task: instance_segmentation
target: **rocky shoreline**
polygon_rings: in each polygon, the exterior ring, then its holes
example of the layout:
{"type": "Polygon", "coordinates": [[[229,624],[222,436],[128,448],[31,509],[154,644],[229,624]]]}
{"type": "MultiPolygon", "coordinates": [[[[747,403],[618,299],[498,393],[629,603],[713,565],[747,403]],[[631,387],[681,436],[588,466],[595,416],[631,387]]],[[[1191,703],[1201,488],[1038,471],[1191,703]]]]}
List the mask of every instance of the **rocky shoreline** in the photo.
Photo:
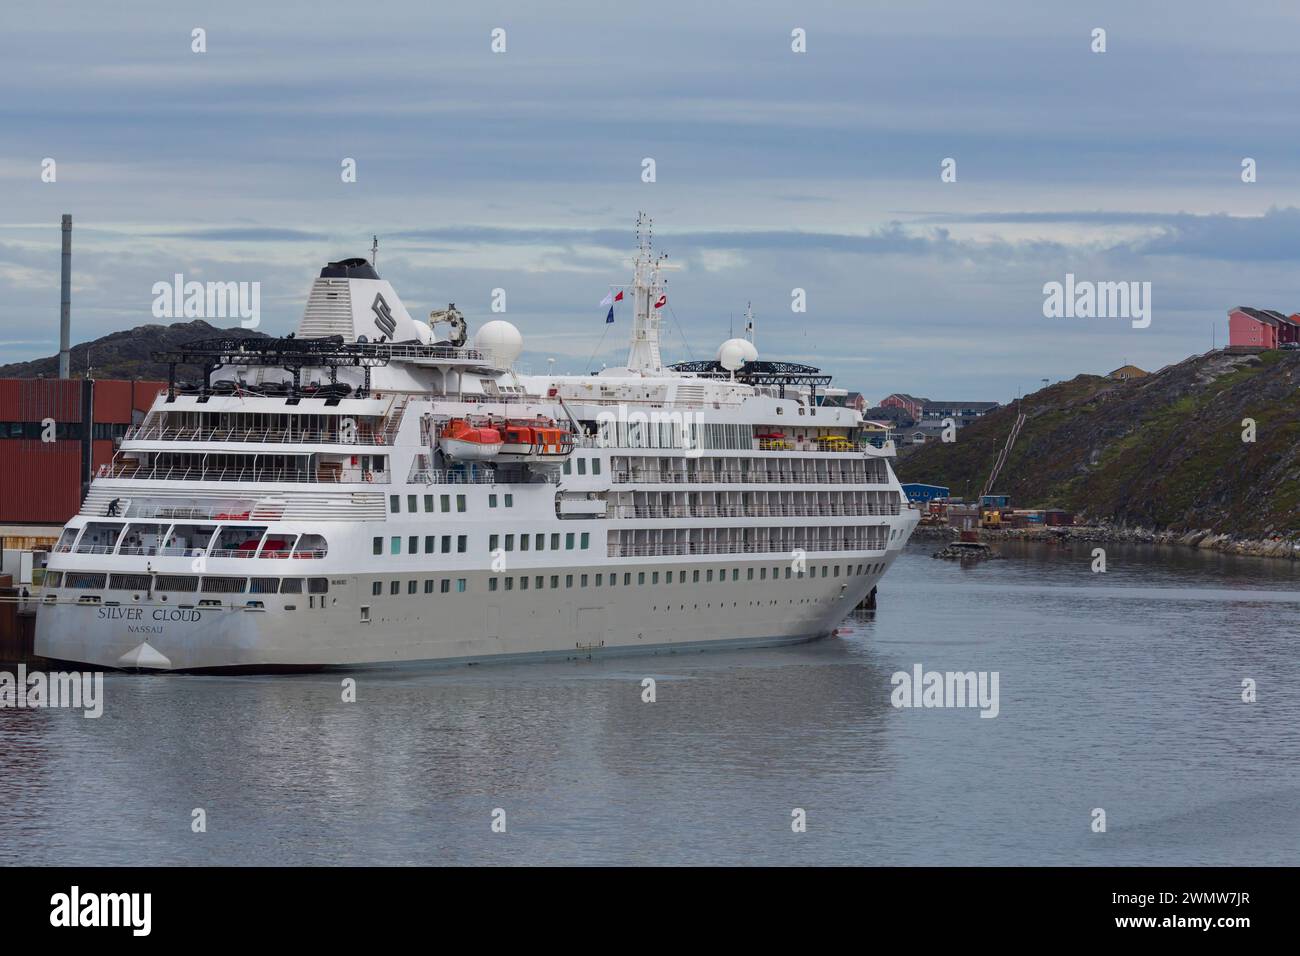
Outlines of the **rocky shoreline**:
{"type": "MultiPolygon", "coordinates": [[[[1027,541],[1075,541],[1109,543],[1136,543],[1198,548],[1231,554],[1296,560],[1300,558],[1300,539],[1283,537],[1264,539],[1239,539],[1227,534],[1217,534],[1207,530],[1185,532],[1161,531],[1117,525],[1102,524],[1086,526],[1022,528],[1018,529],[981,529],[980,541],[1014,540],[1027,541]]],[[[956,531],[945,526],[918,526],[913,535],[918,538],[948,540],[956,537],[956,531]]]]}

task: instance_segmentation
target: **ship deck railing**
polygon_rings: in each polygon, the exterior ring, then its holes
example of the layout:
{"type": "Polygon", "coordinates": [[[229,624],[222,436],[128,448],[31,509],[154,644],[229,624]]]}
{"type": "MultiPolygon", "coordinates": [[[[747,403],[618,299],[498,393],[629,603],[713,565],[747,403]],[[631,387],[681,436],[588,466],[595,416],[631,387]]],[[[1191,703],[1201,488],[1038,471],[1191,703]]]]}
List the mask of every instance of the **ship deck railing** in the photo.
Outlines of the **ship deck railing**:
{"type": "Polygon", "coordinates": [[[426,469],[417,468],[412,470],[408,479],[410,483],[437,484],[490,484],[533,483],[558,483],[560,475],[543,472],[530,472],[526,474],[521,470],[498,474],[495,469],[488,468],[472,473],[468,473],[456,470],[426,469]]]}
{"type": "Polygon", "coordinates": [[[881,442],[870,441],[853,444],[848,447],[825,447],[817,445],[815,439],[800,442],[793,439],[754,439],[750,445],[744,448],[726,447],[706,447],[697,445],[689,447],[651,448],[643,444],[624,444],[597,436],[576,436],[574,443],[576,448],[605,449],[623,451],[662,451],[676,453],[768,451],[805,452],[830,453],[844,455],[864,455],[869,448],[874,452],[881,450],[885,445],[881,442]]]}
{"type": "Polygon", "coordinates": [[[667,542],[643,545],[622,545],[609,542],[607,556],[611,558],[624,557],[641,557],[734,554],[779,554],[786,555],[795,550],[809,552],[871,551],[884,549],[887,542],[883,540],[876,542],[835,542],[802,540],[797,541],[748,542],[744,543],[722,542],[717,543],[695,542],[667,542]]]}
{"type": "Polygon", "coordinates": [[[130,427],[123,437],[123,441],[165,441],[211,443],[316,444],[330,444],[372,446],[385,446],[390,444],[383,433],[383,427],[356,426],[355,433],[346,438],[337,431],[313,429],[287,429],[279,428],[163,427],[155,425],[138,425],[130,427]]]}
{"type": "Polygon", "coordinates": [[[887,505],[867,504],[852,507],[838,506],[698,506],[660,507],[638,506],[616,506],[615,517],[628,518],[767,517],[827,517],[896,516],[901,513],[901,502],[895,502],[887,505]]]}
{"type": "Polygon", "coordinates": [[[96,476],[102,478],[121,478],[142,481],[232,482],[262,483],[391,484],[388,472],[367,471],[359,468],[323,468],[313,471],[274,469],[223,469],[134,467],[120,462],[112,465],[102,465],[96,476]]]}
{"type": "Polygon", "coordinates": [[[179,547],[159,547],[151,545],[123,545],[119,547],[111,545],[87,545],[74,548],[64,546],[56,549],[58,553],[66,553],[120,556],[212,558],[233,559],[322,559],[328,555],[327,549],[311,549],[295,551],[279,550],[257,552],[253,550],[220,548],[207,551],[203,548],[179,547]]]}
{"type": "Polygon", "coordinates": [[[142,503],[138,500],[127,500],[119,505],[119,514],[103,516],[128,519],[155,518],[170,522],[204,520],[226,521],[263,520],[279,520],[283,517],[286,505],[280,502],[252,502],[244,503],[237,501],[204,507],[179,506],[142,503]]]}
{"type": "Polygon", "coordinates": [[[790,484],[862,484],[879,483],[887,480],[884,476],[860,475],[832,473],[816,473],[808,475],[795,475],[778,472],[749,471],[697,472],[618,471],[613,474],[614,483],[694,483],[763,484],[767,483],[790,484]]]}

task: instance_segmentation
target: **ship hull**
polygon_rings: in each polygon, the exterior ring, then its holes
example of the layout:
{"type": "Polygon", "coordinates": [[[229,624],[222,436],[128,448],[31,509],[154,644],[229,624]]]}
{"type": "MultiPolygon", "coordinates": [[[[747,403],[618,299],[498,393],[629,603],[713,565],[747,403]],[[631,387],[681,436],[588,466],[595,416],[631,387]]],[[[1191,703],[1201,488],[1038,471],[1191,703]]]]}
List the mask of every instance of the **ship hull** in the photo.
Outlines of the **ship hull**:
{"type": "MultiPolygon", "coordinates": [[[[359,577],[332,589],[327,607],[303,607],[301,594],[291,606],[279,596],[268,596],[265,609],[249,610],[231,603],[220,607],[180,608],[146,598],[113,606],[64,603],[40,607],[35,652],[42,657],[103,668],[137,671],[203,671],[262,672],[423,662],[459,663],[762,646],[798,643],[828,635],[879,581],[881,573],[839,577],[728,581],[723,585],[673,585],[529,590],[485,596],[487,574],[469,578],[466,593],[399,594],[386,601],[372,597],[369,579],[359,577]]],[[[597,568],[564,571],[594,581],[597,568]]],[[[654,573],[631,565],[620,574],[654,573]]]]}

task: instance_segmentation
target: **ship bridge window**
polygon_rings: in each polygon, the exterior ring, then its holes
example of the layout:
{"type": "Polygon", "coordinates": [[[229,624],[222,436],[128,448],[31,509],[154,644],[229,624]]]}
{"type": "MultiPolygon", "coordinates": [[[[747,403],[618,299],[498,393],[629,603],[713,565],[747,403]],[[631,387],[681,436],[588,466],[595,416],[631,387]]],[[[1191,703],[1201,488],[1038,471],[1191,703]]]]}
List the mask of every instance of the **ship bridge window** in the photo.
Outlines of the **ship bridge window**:
{"type": "Polygon", "coordinates": [[[246,588],[246,579],[242,577],[208,576],[203,576],[201,589],[202,593],[243,593],[246,588]]]}
{"type": "Polygon", "coordinates": [[[280,593],[285,594],[289,593],[298,594],[302,593],[303,589],[303,579],[299,578],[284,578],[281,582],[280,593]]]}
{"type": "Polygon", "coordinates": [[[110,575],[109,584],[109,589],[120,590],[148,591],[152,584],[152,576],[148,574],[123,574],[115,573],[110,575]]]}
{"type": "Polygon", "coordinates": [[[251,558],[257,551],[262,538],[267,530],[267,526],[222,525],[220,529],[215,544],[211,553],[212,557],[233,558],[251,558]]]}
{"type": "Polygon", "coordinates": [[[173,527],[168,535],[161,553],[165,555],[180,556],[192,556],[206,552],[212,537],[216,530],[216,525],[177,524],[173,527]]]}
{"type": "Polygon", "coordinates": [[[123,525],[119,523],[92,522],[86,525],[84,532],[76,546],[75,553],[105,554],[112,553],[122,532],[123,525]]]}
{"type": "Polygon", "coordinates": [[[325,538],[317,534],[304,534],[299,539],[293,552],[294,558],[324,558],[328,553],[328,546],[325,538]]]}
{"type": "Polygon", "coordinates": [[[279,579],[272,577],[253,577],[250,581],[249,593],[256,593],[273,594],[278,592],[279,586],[279,579]]]}
{"type": "Polygon", "coordinates": [[[74,543],[81,528],[77,527],[67,527],[63,530],[55,549],[56,553],[64,553],[71,552],[74,543]]]}
{"type": "Polygon", "coordinates": [[[66,577],[66,587],[80,589],[102,589],[106,581],[106,573],[99,573],[68,571],[66,577]]]}
{"type": "Polygon", "coordinates": [[[158,591],[167,591],[191,593],[197,591],[199,579],[194,575],[156,575],[154,589],[158,591]]]}
{"type": "Polygon", "coordinates": [[[126,526],[118,552],[124,555],[137,555],[152,556],[160,553],[168,525],[153,523],[132,523],[126,526]]]}

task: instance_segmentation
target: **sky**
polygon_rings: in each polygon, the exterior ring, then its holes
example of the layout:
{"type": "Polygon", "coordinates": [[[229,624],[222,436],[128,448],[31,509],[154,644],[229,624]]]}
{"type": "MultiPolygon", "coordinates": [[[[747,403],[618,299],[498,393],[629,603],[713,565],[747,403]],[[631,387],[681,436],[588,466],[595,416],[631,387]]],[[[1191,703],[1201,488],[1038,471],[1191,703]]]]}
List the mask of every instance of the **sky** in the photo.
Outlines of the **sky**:
{"type": "Polygon", "coordinates": [[[60,214],[74,215],[73,342],[152,322],[153,285],[181,272],[188,280],[260,282],[262,331],[280,335],[296,328],[312,280],[326,261],[369,253],[371,235],[380,236],[379,267],[415,317],[454,301],[474,325],[505,317],[525,335],[524,367],[579,372],[625,361],[629,312],[607,329],[599,302],[611,284],[629,283],[637,211],[653,217],[656,245],[673,261],[663,345],[668,360],[711,358],[753,303],[759,357],[816,364],[873,401],[899,391],[941,400],[1007,400],[1053,381],[1133,363],[1151,370],[1225,343],[1227,309],[1238,304],[1300,312],[1300,128],[1293,52],[1300,40],[1300,5],[1278,3],[944,2],[487,3],[397,2],[44,3],[0,5],[0,365],[58,351],[60,214]],[[1044,316],[1045,283],[1077,281],[1151,283],[1151,320],[1044,316]],[[491,312],[493,289],[505,289],[505,315],[491,312]],[[343,160],[356,160],[356,182],[343,182],[343,160]],[[804,289],[806,312],[792,312],[793,290],[804,289]],[[206,52],[193,52],[194,29],[205,30],[206,52]],[[1243,182],[1244,159],[1254,159],[1255,182],[1243,182]],[[792,50],[794,30],[804,30],[806,52],[792,50]],[[941,177],[944,159],[955,160],[955,181],[941,177]],[[654,159],[654,182],[643,182],[644,159],[654,159]],[[44,160],[54,159],[55,181],[43,181],[44,160]]]}

